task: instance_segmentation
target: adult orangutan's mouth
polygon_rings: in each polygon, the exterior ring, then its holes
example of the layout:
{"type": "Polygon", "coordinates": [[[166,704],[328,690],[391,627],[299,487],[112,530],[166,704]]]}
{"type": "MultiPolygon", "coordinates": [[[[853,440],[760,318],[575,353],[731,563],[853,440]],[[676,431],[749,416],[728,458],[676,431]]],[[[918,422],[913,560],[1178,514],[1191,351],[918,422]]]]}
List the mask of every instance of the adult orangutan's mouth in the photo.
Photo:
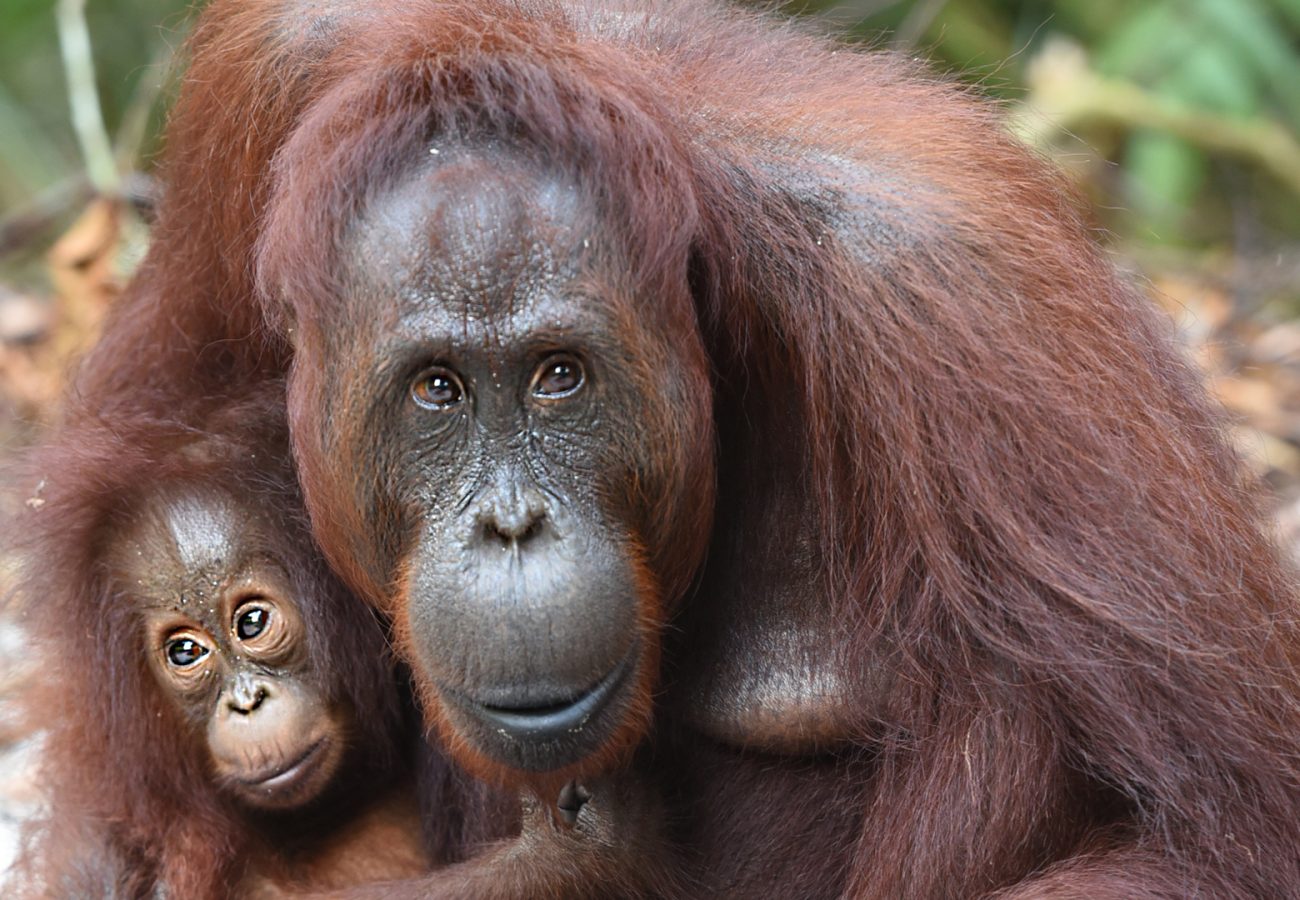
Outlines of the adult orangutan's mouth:
{"type": "Polygon", "coordinates": [[[476,714],[487,723],[502,730],[520,740],[546,740],[556,738],[579,729],[605,706],[612,696],[616,695],[635,666],[634,655],[629,655],[596,685],[575,697],[558,699],[556,702],[518,706],[493,705],[469,702],[476,708],[476,714]]]}
{"type": "Polygon", "coordinates": [[[557,770],[576,763],[600,749],[624,723],[641,658],[639,641],[622,661],[591,687],[574,693],[546,697],[528,696],[526,702],[512,704],[507,697],[495,696],[490,703],[477,700],[459,691],[444,689],[440,692],[458,731],[483,753],[500,763],[519,770],[541,772],[557,770]]]}

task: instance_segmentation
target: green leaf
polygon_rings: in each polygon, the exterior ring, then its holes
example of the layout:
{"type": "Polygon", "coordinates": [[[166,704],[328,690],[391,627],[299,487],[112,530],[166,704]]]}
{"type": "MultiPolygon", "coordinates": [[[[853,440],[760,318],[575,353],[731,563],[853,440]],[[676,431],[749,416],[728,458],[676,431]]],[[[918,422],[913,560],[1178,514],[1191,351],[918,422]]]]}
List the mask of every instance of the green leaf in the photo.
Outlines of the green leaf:
{"type": "Polygon", "coordinates": [[[1267,82],[1291,116],[1300,116],[1300,62],[1288,36],[1258,0],[1199,0],[1198,7],[1207,30],[1205,34],[1207,39],[1235,49],[1241,61],[1267,82]]]}
{"type": "Polygon", "coordinates": [[[1273,5],[1291,25],[1295,29],[1300,30],[1300,0],[1273,0],[1273,5]]]}
{"type": "Polygon", "coordinates": [[[1244,117],[1250,116],[1258,111],[1261,105],[1261,85],[1257,74],[1235,49],[1224,44],[1207,42],[1200,50],[1186,56],[1158,87],[1159,93],[1184,101],[1191,107],[1244,117]]]}
{"type": "Polygon", "coordinates": [[[1180,222],[1206,182],[1207,161],[1199,150],[1179,139],[1161,132],[1143,131],[1134,133],[1129,140],[1124,162],[1132,204],[1146,217],[1175,235],[1181,232],[1180,222]]]}
{"type": "Polygon", "coordinates": [[[1150,83],[1166,71],[1169,66],[1195,48],[1195,41],[1185,16],[1178,14],[1171,3],[1155,3],[1143,7],[1109,38],[1098,46],[1095,53],[1095,65],[1102,74],[1125,76],[1141,83],[1150,83]]]}

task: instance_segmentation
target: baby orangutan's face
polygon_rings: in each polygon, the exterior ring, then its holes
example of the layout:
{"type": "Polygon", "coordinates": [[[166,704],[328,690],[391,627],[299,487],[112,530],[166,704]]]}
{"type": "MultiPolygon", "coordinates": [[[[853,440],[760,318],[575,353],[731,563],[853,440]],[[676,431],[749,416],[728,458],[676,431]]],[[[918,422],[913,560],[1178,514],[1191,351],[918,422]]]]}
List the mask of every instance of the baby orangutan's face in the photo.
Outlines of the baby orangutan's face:
{"type": "Polygon", "coordinates": [[[200,741],[204,742],[221,788],[249,806],[270,811],[298,808],[319,797],[335,776],[344,754],[351,715],[324,696],[309,650],[306,629],[284,569],[270,552],[263,521],[232,498],[217,492],[192,491],[161,498],[145,506],[115,548],[114,560],[121,586],[139,602],[144,622],[145,648],[152,672],[200,741]]]}

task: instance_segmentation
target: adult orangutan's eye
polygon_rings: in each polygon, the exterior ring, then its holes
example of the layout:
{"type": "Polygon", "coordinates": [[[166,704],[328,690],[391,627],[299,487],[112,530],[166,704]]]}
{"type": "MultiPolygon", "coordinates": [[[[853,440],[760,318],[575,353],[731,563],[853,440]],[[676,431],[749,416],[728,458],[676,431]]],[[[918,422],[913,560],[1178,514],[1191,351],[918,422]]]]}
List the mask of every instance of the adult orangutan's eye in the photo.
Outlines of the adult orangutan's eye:
{"type": "Polygon", "coordinates": [[[566,354],[557,354],[544,361],[535,373],[531,389],[535,396],[548,399],[557,399],[571,395],[580,389],[585,382],[585,374],[581,363],[573,356],[566,354]]]}
{"type": "Polygon", "coordinates": [[[449,369],[442,367],[435,367],[422,372],[412,384],[411,394],[416,403],[425,408],[435,410],[445,410],[455,406],[463,400],[464,392],[460,379],[449,369]]]}
{"type": "Polygon", "coordinates": [[[191,637],[178,637],[168,641],[165,648],[166,655],[170,664],[178,668],[191,667],[209,653],[208,649],[191,637]]]}

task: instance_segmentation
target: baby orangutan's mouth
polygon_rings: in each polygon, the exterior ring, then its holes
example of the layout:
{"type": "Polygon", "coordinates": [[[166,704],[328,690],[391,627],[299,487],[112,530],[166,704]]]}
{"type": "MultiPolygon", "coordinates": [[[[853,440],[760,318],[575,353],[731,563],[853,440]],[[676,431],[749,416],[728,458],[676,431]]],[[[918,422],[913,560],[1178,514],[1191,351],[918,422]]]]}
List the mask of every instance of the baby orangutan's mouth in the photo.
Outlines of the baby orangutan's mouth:
{"type": "Polygon", "coordinates": [[[254,775],[240,778],[241,782],[249,787],[265,790],[275,790],[288,785],[301,776],[307,775],[322,758],[326,740],[322,738],[308,746],[303,753],[286,763],[282,762],[273,765],[254,775]]]}
{"type": "Polygon", "coordinates": [[[235,793],[250,805],[270,810],[295,808],[305,805],[321,794],[331,779],[338,754],[333,752],[335,744],[326,737],[321,737],[306,746],[302,752],[289,758],[283,758],[256,771],[250,771],[232,778],[228,782],[235,793]]]}

